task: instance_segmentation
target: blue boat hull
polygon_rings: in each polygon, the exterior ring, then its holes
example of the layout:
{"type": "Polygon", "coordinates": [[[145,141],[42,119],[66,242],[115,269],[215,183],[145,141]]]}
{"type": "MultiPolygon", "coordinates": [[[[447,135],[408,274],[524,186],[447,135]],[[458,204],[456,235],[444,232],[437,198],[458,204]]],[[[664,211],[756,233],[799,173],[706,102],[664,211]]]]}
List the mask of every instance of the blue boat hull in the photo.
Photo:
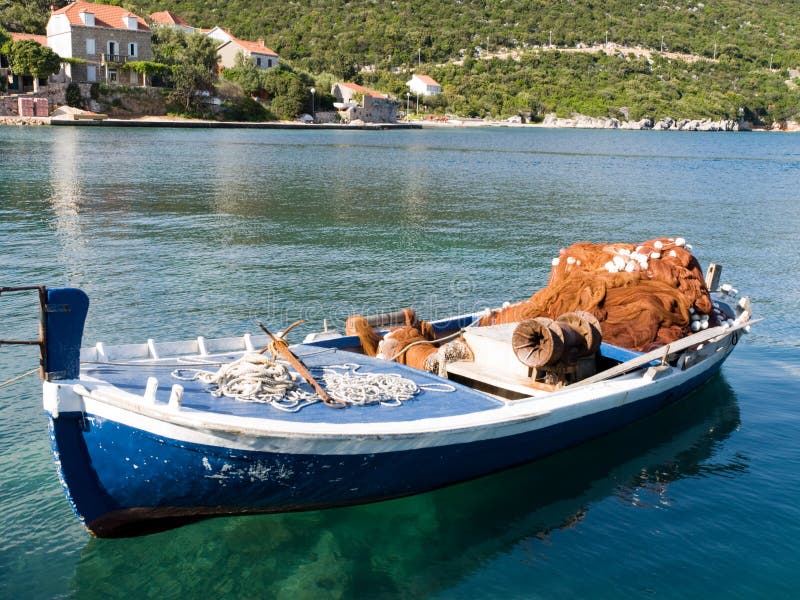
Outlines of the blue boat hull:
{"type": "Polygon", "coordinates": [[[718,371],[721,360],[680,385],[621,406],[519,434],[460,443],[384,452],[347,454],[305,454],[241,450],[182,441],[158,435],[89,413],[63,412],[55,418],[49,414],[52,446],[65,492],[79,518],[95,536],[112,537],[140,535],[215,516],[297,511],[372,502],[420,493],[512,467],[624,427],[668,405],[698,387],[718,371]]]}

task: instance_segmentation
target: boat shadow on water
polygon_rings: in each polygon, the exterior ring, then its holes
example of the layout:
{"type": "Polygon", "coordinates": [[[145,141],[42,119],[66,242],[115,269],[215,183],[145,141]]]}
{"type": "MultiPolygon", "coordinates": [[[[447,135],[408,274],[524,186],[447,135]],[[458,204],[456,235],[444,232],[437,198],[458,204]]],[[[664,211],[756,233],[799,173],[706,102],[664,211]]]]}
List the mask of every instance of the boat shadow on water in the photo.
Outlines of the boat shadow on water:
{"type": "Polygon", "coordinates": [[[457,585],[489,560],[522,544],[531,549],[534,558],[554,532],[579,525],[596,503],[613,496],[636,507],[663,503],[670,483],[683,478],[733,476],[749,468],[739,457],[719,464],[710,460],[741,422],[736,395],[721,374],[702,388],[656,414],[615,433],[524,466],[426,494],[375,504],[312,512],[214,519],[152,536],[117,540],[92,539],[83,550],[72,586],[77,597],[112,597],[122,588],[134,596],[158,591],[169,595],[284,598],[411,597],[427,596],[457,585]]]}

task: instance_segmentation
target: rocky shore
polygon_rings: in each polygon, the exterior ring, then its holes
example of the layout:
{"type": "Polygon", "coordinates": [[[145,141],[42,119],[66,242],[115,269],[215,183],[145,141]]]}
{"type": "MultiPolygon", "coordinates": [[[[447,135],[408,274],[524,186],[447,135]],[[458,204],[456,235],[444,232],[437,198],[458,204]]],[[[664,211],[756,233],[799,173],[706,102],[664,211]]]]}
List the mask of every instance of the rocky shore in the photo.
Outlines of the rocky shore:
{"type": "Polygon", "coordinates": [[[0,115],[0,126],[7,125],[14,125],[18,126],[29,125],[37,126],[50,124],[50,117],[32,117],[6,116],[0,115]]]}
{"type": "Polygon", "coordinates": [[[715,121],[708,119],[681,119],[663,118],[657,121],[647,118],[637,121],[622,121],[615,118],[601,118],[578,115],[571,118],[560,118],[553,114],[548,114],[541,123],[541,127],[564,128],[607,129],[693,131],[749,131],[753,129],[752,124],[746,121],[724,120],[715,121]]]}
{"type": "MultiPolygon", "coordinates": [[[[542,122],[533,124],[523,124],[518,121],[493,121],[481,119],[450,119],[446,121],[423,121],[394,124],[361,124],[361,128],[368,129],[415,128],[426,127],[484,127],[489,126],[600,129],[679,131],[693,131],[730,132],[759,130],[791,132],[800,132],[800,123],[793,121],[777,123],[767,129],[754,127],[751,123],[745,121],[698,119],[681,119],[663,118],[657,121],[647,118],[637,121],[624,121],[614,118],[601,118],[578,115],[568,118],[560,118],[553,114],[545,116],[542,122]]],[[[216,127],[221,128],[287,128],[310,129],[337,128],[357,128],[356,124],[342,125],[307,124],[294,122],[244,123],[209,121],[162,116],[146,116],[129,119],[105,119],[105,125],[110,126],[216,127]]],[[[69,120],[70,115],[63,115],[56,111],[49,117],[38,117],[0,116],[0,125],[35,125],[63,124],[64,119],[69,120]]],[[[98,122],[84,124],[98,124],[98,122]]],[[[65,124],[77,124],[72,122],[65,124]]]]}

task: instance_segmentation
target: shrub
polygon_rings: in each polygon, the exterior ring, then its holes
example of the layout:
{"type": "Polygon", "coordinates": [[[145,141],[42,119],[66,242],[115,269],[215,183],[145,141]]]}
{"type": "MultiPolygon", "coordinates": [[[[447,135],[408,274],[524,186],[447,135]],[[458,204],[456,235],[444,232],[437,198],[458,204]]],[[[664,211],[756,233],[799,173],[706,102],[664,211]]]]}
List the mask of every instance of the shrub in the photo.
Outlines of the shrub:
{"type": "Polygon", "coordinates": [[[222,106],[224,120],[243,121],[260,121],[275,120],[275,117],[261,104],[249,97],[241,97],[239,98],[233,98],[224,102],[222,106]]]}
{"type": "Polygon", "coordinates": [[[65,92],[66,100],[66,105],[77,108],[83,108],[84,104],[82,96],[78,84],[73,82],[68,85],[65,92]]]}

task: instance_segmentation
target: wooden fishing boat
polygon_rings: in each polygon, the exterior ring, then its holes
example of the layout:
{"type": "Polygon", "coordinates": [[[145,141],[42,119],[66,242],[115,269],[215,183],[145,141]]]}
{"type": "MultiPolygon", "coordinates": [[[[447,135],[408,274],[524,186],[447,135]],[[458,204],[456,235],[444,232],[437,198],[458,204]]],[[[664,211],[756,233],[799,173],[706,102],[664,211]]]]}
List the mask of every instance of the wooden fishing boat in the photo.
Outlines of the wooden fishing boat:
{"type": "Polygon", "coordinates": [[[301,343],[290,346],[269,332],[230,338],[108,346],[80,347],[89,298],[77,288],[39,289],[42,306],[42,342],[43,396],[55,461],[66,496],[79,519],[94,536],[105,537],[140,535],[215,516],[297,511],[372,502],[428,491],[521,464],[623,427],[686,395],[714,375],[752,321],[748,299],[728,303],[722,294],[713,304],[728,317],[722,325],[702,330],[651,352],[635,352],[602,342],[583,363],[591,363],[590,372],[547,383],[526,363],[514,341],[520,324],[473,327],[483,313],[461,315],[431,323],[437,337],[459,333],[472,350],[473,359],[448,362],[435,374],[363,354],[357,337],[331,333],[311,334],[301,343]],[[268,391],[260,396],[249,389],[225,390],[220,374],[235,365],[247,372],[268,366],[268,391]],[[258,351],[270,346],[276,358],[267,360],[258,351]]]}

